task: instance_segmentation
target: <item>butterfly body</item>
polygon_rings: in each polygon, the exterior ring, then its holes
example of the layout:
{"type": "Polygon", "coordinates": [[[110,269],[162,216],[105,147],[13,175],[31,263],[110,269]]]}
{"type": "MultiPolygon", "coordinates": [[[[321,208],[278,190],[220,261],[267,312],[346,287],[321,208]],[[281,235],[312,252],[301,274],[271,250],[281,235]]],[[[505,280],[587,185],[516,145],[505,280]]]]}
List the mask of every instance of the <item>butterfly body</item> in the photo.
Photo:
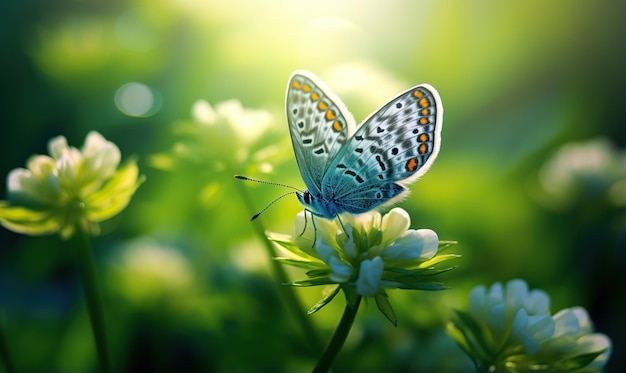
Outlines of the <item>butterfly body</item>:
{"type": "Polygon", "coordinates": [[[414,87],[398,95],[367,118],[357,129],[353,118],[341,101],[314,75],[305,71],[295,71],[289,80],[286,97],[286,108],[291,138],[297,162],[307,190],[297,194],[298,199],[309,212],[316,216],[332,219],[344,212],[358,214],[395,202],[409,192],[405,185],[414,181],[427,171],[439,152],[443,109],[438,93],[432,86],[424,84],[414,87]]]}

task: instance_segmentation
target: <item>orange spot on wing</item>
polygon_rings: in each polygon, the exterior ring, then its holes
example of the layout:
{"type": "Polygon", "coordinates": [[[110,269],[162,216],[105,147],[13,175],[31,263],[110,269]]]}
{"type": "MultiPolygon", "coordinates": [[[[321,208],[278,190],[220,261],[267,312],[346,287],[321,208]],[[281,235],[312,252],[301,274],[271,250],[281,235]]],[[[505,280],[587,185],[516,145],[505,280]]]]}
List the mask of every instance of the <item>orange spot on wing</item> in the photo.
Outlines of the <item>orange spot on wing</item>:
{"type": "Polygon", "coordinates": [[[430,113],[429,109],[425,109],[427,108],[421,110],[421,115],[426,116],[430,114],[430,113]]]}
{"type": "Polygon", "coordinates": [[[424,154],[427,152],[428,148],[429,147],[425,144],[421,144],[418,148],[418,152],[423,155],[424,154]]]}
{"type": "Polygon", "coordinates": [[[414,171],[417,169],[418,163],[416,158],[412,158],[407,161],[406,166],[405,166],[407,171],[414,171]]]}
{"type": "Polygon", "coordinates": [[[303,91],[308,93],[309,92],[311,91],[311,87],[307,84],[304,84],[303,89],[303,91]]]}
{"type": "Polygon", "coordinates": [[[423,93],[421,91],[417,90],[416,89],[413,93],[413,95],[414,97],[419,98],[423,97],[423,93]]]}
{"type": "Polygon", "coordinates": [[[425,117],[423,117],[419,119],[419,124],[424,125],[428,124],[429,122],[429,120],[425,117]]]}
{"type": "Polygon", "coordinates": [[[318,109],[322,111],[326,110],[328,107],[324,102],[320,101],[318,104],[318,109]]]}
{"type": "Polygon", "coordinates": [[[420,136],[419,134],[418,141],[423,142],[425,142],[429,140],[429,138],[427,134],[421,134],[420,136]]]}
{"type": "Polygon", "coordinates": [[[423,108],[429,107],[430,105],[430,103],[428,99],[424,97],[419,100],[419,106],[423,108]]]}
{"type": "Polygon", "coordinates": [[[314,93],[311,94],[311,98],[313,101],[317,101],[319,99],[319,95],[318,94],[314,92],[314,93]]]}
{"type": "Polygon", "coordinates": [[[333,109],[329,109],[326,113],[326,115],[325,116],[328,121],[335,119],[336,117],[335,113],[331,110],[333,109]]]}
{"type": "Polygon", "coordinates": [[[293,88],[297,89],[298,91],[301,87],[301,86],[300,82],[296,81],[293,81],[293,85],[292,83],[293,88]]]}
{"type": "Polygon", "coordinates": [[[335,121],[332,126],[334,131],[336,132],[340,132],[344,127],[342,123],[338,121],[335,121]]]}

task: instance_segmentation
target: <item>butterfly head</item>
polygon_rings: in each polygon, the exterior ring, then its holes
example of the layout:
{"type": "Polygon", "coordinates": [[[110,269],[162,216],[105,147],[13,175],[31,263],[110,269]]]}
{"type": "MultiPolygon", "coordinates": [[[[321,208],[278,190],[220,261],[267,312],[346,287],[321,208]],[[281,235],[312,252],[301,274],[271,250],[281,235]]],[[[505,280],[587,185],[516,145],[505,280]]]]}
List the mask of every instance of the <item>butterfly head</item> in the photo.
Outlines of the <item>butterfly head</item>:
{"type": "Polygon", "coordinates": [[[310,212],[314,215],[325,218],[330,219],[334,218],[337,214],[337,211],[332,210],[332,205],[327,203],[323,203],[321,199],[314,197],[312,193],[307,190],[306,189],[303,193],[296,192],[296,195],[301,204],[310,212]]]}

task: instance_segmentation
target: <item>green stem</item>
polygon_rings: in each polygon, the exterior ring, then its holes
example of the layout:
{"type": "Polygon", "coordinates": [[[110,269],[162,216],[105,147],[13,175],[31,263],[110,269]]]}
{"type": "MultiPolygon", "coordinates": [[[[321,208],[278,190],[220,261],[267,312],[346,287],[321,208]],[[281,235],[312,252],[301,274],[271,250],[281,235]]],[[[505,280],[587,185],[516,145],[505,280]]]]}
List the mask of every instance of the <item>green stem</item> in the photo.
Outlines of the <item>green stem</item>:
{"type": "Polygon", "coordinates": [[[312,373],[321,373],[329,371],[336,357],[343,346],[351,328],[358,310],[362,297],[358,295],[352,307],[349,302],[346,302],[346,306],[339,324],[335,332],[325,350],[322,356],[315,367],[312,373]]]}
{"type": "Polygon", "coordinates": [[[15,372],[6,342],[3,329],[4,319],[3,314],[0,313],[0,358],[4,363],[7,373],[11,373],[15,372]]]}
{"type": "Polygon", "coordinates": [[[83,228],[78,225],[77,230],[78,237],[77,244],[79,264],[87,306],[100,363],[100,368],[103,373],[107,373],[111,371],[106,335],[105,331],[103,310],[100,290],[97,283],[96,276],[96,271],[90,238],[83,228]]]}
{"type": "MultiPolygon", "coordinates": [[[[307,340],[316,354],[322,350],[322,343],[318,335],[307,316],[303,311],[302,305],[293,288],[289,286],[280,286],[279,289],[282,297],[292,312],[307,338],[307,340]]],[[[278,256],[274,246],[267,238],[265,234],[265,229],[259,217],[252,222],[256,233],[261,237],[266,251],[271,260],[272,269],[276,278],[282,285],[290,282],[284,269],[278,262],[273,259],[278,256]]],[[[246,189],[241,182],[237,182],[241,194],[244,202],[249,211],[255,211],[253,202],[246,189]]]]}

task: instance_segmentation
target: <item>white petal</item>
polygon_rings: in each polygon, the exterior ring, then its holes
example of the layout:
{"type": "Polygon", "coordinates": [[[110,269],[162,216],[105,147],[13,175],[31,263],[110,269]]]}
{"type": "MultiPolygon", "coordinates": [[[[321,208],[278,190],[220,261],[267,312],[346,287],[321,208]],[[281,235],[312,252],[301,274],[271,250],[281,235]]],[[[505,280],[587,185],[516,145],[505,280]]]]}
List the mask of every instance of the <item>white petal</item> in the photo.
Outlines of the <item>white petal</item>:
{"type": "Polygon", "coordinates": [[[63,153],[57,161],[58,177],[62,188],[71,188],[75,187],[76,177],[77,170],[78,166],[75,161],[71,156],[70,153],[63,153]]]}
{"type": "Polygon", "coordinates": [[[340,260],[336,255],[330,258],[328,263],[329,267],[334,271],[329,276],[330,279],[338,283],[343,283],[348,281],[351,277],[353,272],[352,267],[348,264],[340,260]]]}
{"type": "Polygon", "coordinates": [[[382,219],[381,229],[383,232],[383,244],[390,243],[394,241],[405,233],[410,226],[410,217],[408,213],[404,210],[400,208],[394,208],[384,215],[382,219]]]}
{"type": "Polygon", "coordinates": [[[378,292],[384,267],[383,259],[378,256],[371,260],[367,259],[361,262],[358,278],[356,282],[356,289],[357,293],[363,296],[373,296],[378,292]]]}
{"type": "Polygon", "coordinates": [[[549,314],[550,303],[550,299],[547,293],[542,290],[534,289],[527,296],[523,306],[527,310],[529,314],[549,314]]]}
{"type": "Polygon", "coordinates": [[[579,321],[576,315],[571,308],[567,308],[560,311],[555,314],[553,318],[554,318],[556,324],[555,337],[574,335],[578,334],[580,330],[580,326],[579,321]]]}
{"type": "Polygon", "coordinates": [[[329,264],[330,260],[333,256],[337,256],[337,252],[334,248],[327,244],[326,243],[323,238],[319,237],[317,241],[315,247],[316,250],[320,257],[325,263],[329,264]]]}
{"type": "Polygon", "coordinates": [[[528,324],[527,329],[530,334],[537,342],[541,342],[549,338],[554,335],[555,329],[555,320],[549,315],[543,314],[541,315],[532,315],[528,316],[528,324]]]}
{"type": "Polygon", "coordinates": [[[193,104],[192,109],[192,116],[195,121],[203,125],[211,125],[216,123],[218,119],[218,116],[216,112],[210,104],[210,103],[205,100],[198,100],[193,104]]]}
{"type": "Polygon", "coordinates": [[[519,309],[523,307],[525,301],[528,294],[528,287],[527,283],[523,280],[519,279],[515,279],[510,281],[506,284],[505,294],[505,298],[506,312],[508,317],[512,319],[516,314],[519,309]]]}
{"type": "Polygon", "coordinates": [[[39,178],[28,170],[21,168],[11,170],[7,178],[7,191],[9,201],[17,205],[24,205],[29,206],[41,204],[48,205],[57,205],[60,201],[60,189],[58,181],[55,175],[51,174],[43,178],[39,178]]]}
{"type": "Polygon", "coordinates": [[[422,253],[424,242],[422,235],[414,230],[409,230],[382,251],[382,257],[386,260],[407,260],[419,258],[422,253]]]}
{"type": "Polygon", "coordinates": [[[423,245],[422,252],[420,257],[425,259],[429,259],[435,256],[437,252],[439,243],[438,239],[438,235],[433,230],[427,229],[420,229],[416,232],[420,233],[423,238],[423,245]]]}
{"type": "Polygon", "coordinates": [[[480,285],[475,287],[470,291],[469,302],[469,311],[472,316],[482,321],[485,311],[486,295],[486,289],[484,285],[480,285]]]}
{"type": "Polygon", "coordinates": [[[50,140],[48,144],[48,149],[49,153],[54,159],[58,159],[65,153],[69,151],[69,147],[66,138],[63,136],[59,136],[50,140]]]}
{"type": "Polygon", "coordinates": [[[52,174],[56,166],[55,160],[49,156],[41,155],[36,155],[29,158],[27,162],[27,166],[28,170],[32,172],[35,176],[42,180],[46,178],[52,174]]]}
{"type": "Polygon", "coordinates": [[[588,365],[587,368],[593,368],[600,369],[605,366],[612,352],[612,343],[610,339],[606,335],[599,333],[594,334],[586,335],[579,339],[579,345],[582,350],[592,352],[603,350],[606,350],[601,354],[588,365]]]}

